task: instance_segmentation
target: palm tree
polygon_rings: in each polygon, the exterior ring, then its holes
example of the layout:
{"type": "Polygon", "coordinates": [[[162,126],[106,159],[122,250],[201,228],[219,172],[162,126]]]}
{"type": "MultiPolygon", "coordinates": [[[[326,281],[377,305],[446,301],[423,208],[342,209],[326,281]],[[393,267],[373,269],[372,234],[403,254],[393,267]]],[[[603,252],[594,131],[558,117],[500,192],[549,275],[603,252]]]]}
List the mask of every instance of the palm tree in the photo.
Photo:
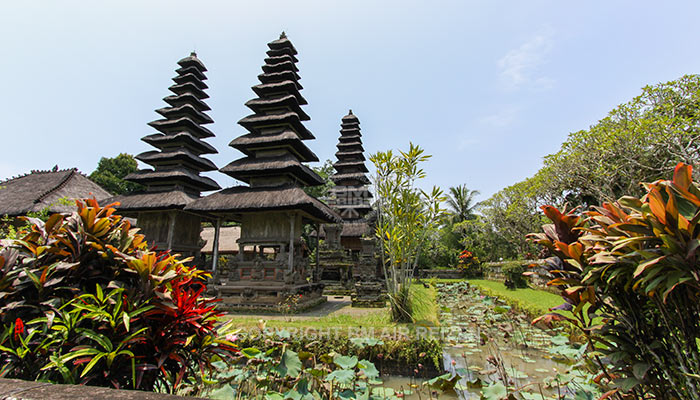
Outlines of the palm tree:
{"type": "Polygon", "coordinates": [[[465,220],[470,220],[475,218],[474,211],[479,203],[475,203],[475,197],[481,193],[477,190],[469,190],[465,183],[456,187],[449,187],[449,194],[447,198],[447,205],[451,208],[455,222],[461,222],[465,220]]]}

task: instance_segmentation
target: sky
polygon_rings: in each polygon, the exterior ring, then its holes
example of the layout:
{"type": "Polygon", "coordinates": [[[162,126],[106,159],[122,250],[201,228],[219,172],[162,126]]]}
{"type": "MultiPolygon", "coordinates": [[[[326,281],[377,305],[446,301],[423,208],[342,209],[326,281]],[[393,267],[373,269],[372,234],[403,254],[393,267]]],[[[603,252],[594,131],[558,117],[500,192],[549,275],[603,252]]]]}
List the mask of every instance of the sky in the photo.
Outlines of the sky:
{"type": "MultiPolygon", "coordinates": [[[[153,111],[164,106],[177,61],[195,50],[208,69],[208,102],[214,123],[208,126],[217,136],[206,140],[220,151],[208,157],[220,168],[243,155],[227,143],[246,132],[236,121],[251,113],[243,104],[255,96],[250,87],[256,84],[268,44],[284,30],[297,49],[306,113],[312,117],[305,125],[317,138],[305,143],[322,159],[334,160],[341,119],[350,109],[360,118],[366,153],[407,148],[411,141],[433,156],[424,166],[427,176],[421,187],[465,185],[481,192],[480,200],[536,173],[545,155],[556,152],[569,133],[590,127],[616,106],[641,93],[641,87],[700,72],[698,1],[594,1],[412,0],[292,1],[5,1],[0,4],[1,92],[0,101],[0,180],[37,169],[76,167],[87,175],[95,169],[100,158],[153,150],[139,138],[156,132],[145,124],[161,117],[153,111]]],[[[207,173],[224,188],[241,183],[220,172],[207,173]]]]}

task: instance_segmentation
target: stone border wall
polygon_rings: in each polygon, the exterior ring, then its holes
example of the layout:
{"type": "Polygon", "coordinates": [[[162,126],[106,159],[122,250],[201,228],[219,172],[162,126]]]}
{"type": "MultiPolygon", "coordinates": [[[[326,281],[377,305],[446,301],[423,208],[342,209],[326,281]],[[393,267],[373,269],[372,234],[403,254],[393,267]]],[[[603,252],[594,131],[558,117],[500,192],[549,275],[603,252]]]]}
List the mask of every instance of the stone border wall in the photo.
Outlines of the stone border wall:
{"type": "Polygon", "coordinates": [[[184,400],[182,399],[195,400],[197,399],[204,400],[203,398],[185,397],[150,392],[131,390],[119,390],[94,386],[54,384],[44,382],[17,380],[19,379],[0,379],[0,399],[46,400],[93,400],[98,399],[121,400],[184,400]]]}

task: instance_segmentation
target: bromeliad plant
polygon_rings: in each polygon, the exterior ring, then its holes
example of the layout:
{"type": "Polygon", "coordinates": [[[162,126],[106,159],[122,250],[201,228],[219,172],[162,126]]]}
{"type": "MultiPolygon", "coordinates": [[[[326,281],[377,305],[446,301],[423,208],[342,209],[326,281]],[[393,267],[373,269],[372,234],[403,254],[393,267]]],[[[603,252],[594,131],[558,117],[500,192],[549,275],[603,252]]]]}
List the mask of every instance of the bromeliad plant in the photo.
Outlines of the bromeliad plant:
{"type": "Polygon", "coordinates": [[[674,398],[700,399],[700,271],[698,265],[698,250],[700,246],[700,188],[692,180],[692,167],[680,163],[675,170],[673,180],[661,180],[644,185],[647,193],[642,198],[624,197],[614,203],[608,203],[584,213],[585,219],[572,214],[564,214],[550,208],[544,211],[555,224],[543,227],[544,233],[531,235],[535,241],[549,249],[553,256],[547,262],[553,278],[549,284],[560,288],[566,303],[561,307],[573,311],[574,318],[555,313],[542,316],[543,321],[566,320],[578,327],[588,339],[593,353],[603,355],[605,363],[599,381],[609,383],[609,395],[643,398],[651,394],[660,399],[674,398]]]}
{"type": "Polygon", "coordinates": [[[110,206],[102,207],[94,199],[77,202],[77,211],[70,215],[54,214],[45,222],[30,217],[31,231],[18,240],[3,240],[0,250],[0,377],[38,379],[61,383],[76,383],[174,392],[193,383],[197,383],[213,371],[213,360],[230,360],[236,352],[236,346],[222,338],[231,330],[229,325],[218,326],[214,300],[204,298],[206,273],[187,265],[172,254],[152,252],[142,236],[110,206]]]}

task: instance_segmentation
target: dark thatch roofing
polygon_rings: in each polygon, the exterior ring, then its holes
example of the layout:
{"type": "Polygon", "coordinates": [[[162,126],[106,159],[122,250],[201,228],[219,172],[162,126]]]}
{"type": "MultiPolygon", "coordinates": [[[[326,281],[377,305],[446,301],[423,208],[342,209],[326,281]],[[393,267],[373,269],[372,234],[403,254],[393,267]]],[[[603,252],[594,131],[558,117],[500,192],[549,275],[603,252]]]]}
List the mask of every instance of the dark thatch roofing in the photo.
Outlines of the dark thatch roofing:
{"type": "Polygon", "coordinates": [[[238,123],[247,129],[251,132],[258,132],[261,127],[281,125],[287,125],[293,128],[300,135],[301,139],[307,140],[316,138],[301,122],[301,120],[298,114],[290,111],[285,113],[264,115],[258,114],[253,114],[241,119],[238,123]]]}
{"type": "Polygon", "coordinates": [[[168,119],[176,119],[182,117],[187,117],[191,119],[195,122],[201,124],[206,124],[213,123],[213,120],[207,115],[199,110],[191,104],[183,104],[176,107],[167,107],[155,110],[156,112],[168,119]]]}
{"type": "Polygon", "coordinates": [[[125,179],[148,186],[149,184],[154,185],[160,185],[167,182],[180,182],[193,187],[197,188],[201,191],[219,190],[220,186],[214,181],[207,177],[201,176],[185,168],[178,167],[158,170],[139,170],[126,176],[125,179]]]}
{"type": "Polygon", "coordinates": [[[116,202],[120,203],[115,209],[122,211],[135,211],[158,210],[179,209],[199,198],[198,196],[178,190],[163,192],[140,192],[117,196],[106,199],[109,203],[116,202]]]}
{"type": "Polygon", "coordinates": [[[178,61],[178,65],[184,68],[189,67],[193,67],[197,69],[202,72],[206,72],[207,70],[203,63],[197,57],[196,52],[191,52],[190,56],[184,58],[178,61]]]}
{"type": "MultiPolygon", "coordinates": [[[[357,222],[344,222],[342,226],[341,237],[361,237],[364,235],[372,235],[371,227],[366,221],[362,220],[357,222]]],[[[321,225],[319,233],[319,238],[326,239],[326,232],[325,225],[321,225]]],[[[315,231],[311,232],[311,236],[315,236],[315,231]]]]}
{"type": "Polygon", "coordinates": [[[163,98],[165,102],[174,107],[179,106],[185,104],[190,104],[194,106],[200,111],[208,111],[212,109],[204,102],[193,95],[188,93],[180,95],[170,95],[163,98]]]}
{"type": "Polygon", "coordinates": [[[281,210],[302,210],[318,222],[327,223],[336,223],[342,221],[341,217],[328,206],[304,192],[301,188],[294,185],[283,185],[285,186],[252,188],[243,186],[228,188],[197,200],[190,204],[184,209],[196,212],[219,213],[226,214],[281,210]]]}
{"type": "Polygon", "coordinates": [[[76,207],[72,204],[61,204],[60,199],[68,199],[72,200],[95,197],[99,202],[112,195],[79,172],[75,168],[69,169],[50,171],[33,171],[28,174],[16,177],[0,182],[0,215],[18,216],[27,214],[29,212],[37,212],[47,207],[53,212],[71,212],[76,207]]]}
{"type": "Polygon", "coordinates": [[[150,165],[171,165],[176,162],[180,165],[185,165],[192,169],[200,171],[212,171],[217,169],[216,165],[208,159],[201,157],[184,147],[178,148],[168,148],[161,151],[150,151],[139,154],[136,158],[141,161],[150,165]]]}
{"type": "Polygon", "coordinates": [[[342,237],[360,237],[366,234],[370,234],[370,228],[367,222],[347,222],[343,224],[343,228],[341,234],[342,237]]]}
{"type": "MultiPolygon", "coordinates": [[[[302,90],[303,86],[298,82],[296,80],[298,75],[292,71],[283,71],[279,72],[258,74],[258,78],[261,83],[266,84],[278,82],[293,82],[295,85],[297,90],[302,90]]],[[[294,97],[298,99],[297,95],[294,97]]]]}
{"type": "Polygon", "coordinates": [[[262,135],[254,134],[247,134],[239,137],[230,142],[229,146],[233,147],[249,156],[253,156],[255,150],[270,149],[286,147],[298,156],[299,160],[303,162],[312,162],[319,161],[318,157],[300,140],[295,132],[291,130],[285,130],[279,133],[262,135]]]}
{"type": "Polygon", "coordinates": [[[301,108],[295,96],[291,94],[281,97],[269,99],[264,99],[258,98],[250,100],[244,104],[256,113],[262,112],[266,109],[272,108],[289,107],[292,111],[296,113],[301,121],[306,121],[311,119],[301,108]]]}
{"type": "Polygon", "coordinates": [[[212,146],[206,142],[200,140],[190,133],[183,131],[184,132],[171,133],[169,134],[157,133],[146,136],[142,138],[143,141],[157,148],[162,149],[166,147],[172,147],[172,145],[177,144],[185,146],[197,151],[200,154],[215,154],[219,152],[212,146]]]}
{"type": "MultiPolygon", "coordinates": [[[[253,86],[252,89],[258,96],[262,97],[266,97],[269,95],[282,92],[287,92],[293,94],[297,99],[299,105],[304,105],[308,104],[307,100],[299,93],[299,89],[296,82],[291,80],[286,80],[279,82],[264,83],[257,85],[253,86]]],[[[259,79],[262,81],[264,79],[259,79]]]]}
{"type": "Polygon", "coordinates": [[[268,176],[279,176],[289,174],[306,185],[315,186],[324,184],[323,179],[316,173],[308,167],[300,163],[298,159],[290,153],[285,155],[269,157],[245,157],[232,162],[219,170],[226,174],[244,182],[250,183],[250,178],[255,177],[268,176]]]}
{"type": "Polygon", "coordinates": [[[342,150],[344,151],[339,151],[335,153],[336,157],[339,159],[343,159],[354,158],[362,160],[365,160],[364,152],[362,151],[348,151],[342,150]]]}
{"type": "Polygon", "coordinates": [[[330,190],[334,197],[332,206],[347,220],[357,220],[367,214],[371,209],[368,199],[372,197],[366,186],[370,182],[365,173],[369,171],[365,165],[364,149],[362,145],[359,119],[350,110],[348,114],[342,118],[339,142],[336,146],[339,150],[336,154],[338,161],[333,164],[336,173],[329,178],[337,185],[330,190]],[[363,184],[358,186],[357,182],[363,184]]]}
{"type": "Polygon", "coordinates": [[[198,137],[201,138],[215,137],[214,133],[208,129],[198,124],[189,118],[185,117],[181,117],[173,120],[166,119],[162,119],[150,122],[148,125],[161,132],[166,133],[174,131],[182,131],[187,129],[198,137]]]}
{"type": "Polygon", "coordinates": [[[369,180],[364,173],[339,173],[331,176],[330,179],[334,182],[340,182],[344,180],[356,180],[368,184],[370,183],[369,180]]]}
{"type": "Polygon", "coordinates": [[[162,133],[147,135],[141,139],[157,149],[141,153],[135,158],[153,167],[153,169],[143,169],[128,175],[126,179],[147,186],[145,194],[124,199],[131,209],[153,209],[155,204],[159,204],[161,208],[184,207],[191,199],[179,192],[183,190],[198,198],[200,192],[220,189],[219,185],[210,178],[200,176],[200,172],[216,170],[214,163],[200,155],[218,152],[212,146],[201,139],[214,136],[213,132],[203,126],[214,122],[205,112],[210,109],[202,99],[209,98],[203,90],[209,87],[204,83],[206,68],[193,51],[191,55],[178,61],[179,66],[178,75],[173,80],[176,84],[168,88],[176,95],[163,98],[169,106],[155,110],[165,118],[147,124],[162,133]],[[158,199],[153,196],[153,192],[159,192],[164,198],[158,199]],[[174,193],[167,194],[168,189],[174,193]]]}

